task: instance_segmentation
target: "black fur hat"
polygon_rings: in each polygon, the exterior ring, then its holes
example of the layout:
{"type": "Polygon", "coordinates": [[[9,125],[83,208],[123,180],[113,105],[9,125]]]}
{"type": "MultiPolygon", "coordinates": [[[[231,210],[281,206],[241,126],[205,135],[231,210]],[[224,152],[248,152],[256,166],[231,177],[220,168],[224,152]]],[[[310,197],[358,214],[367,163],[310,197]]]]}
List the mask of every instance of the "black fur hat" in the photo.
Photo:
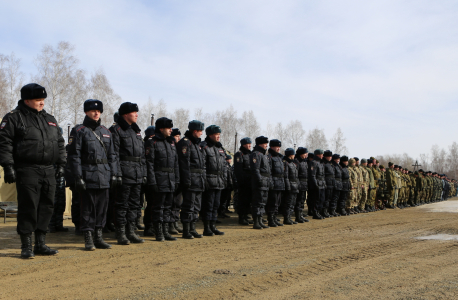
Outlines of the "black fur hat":
{"type": "Polygon", "coordinates": [[[127,114],[133,112],[137,112],[139,111],[137,103],[125,102],[121,104],[118,110],[120,116],[121,115],[127,114]]]}
{"type": "Polygon", "coordinates": [[[103,112],[103,103],[99,100],[93,99],[89,99],[84,102],[84,112],[90,111],[93,110],[99,110],[102,114],[103,112]]]}
{"type": "Polygon", "coordinates": [[[47,94],[45,88],[38,84],[34,83],[30,83],[22,87],[20,93],[21,91],[21,100],[27,100],[40,99],[47,98],[47,94]]]}
{"type": "Polygon", "coordinates": [[[162,118],[158,118],[155,123],[156,129],[157,130],[164,128],[173,128],[173,122],[172,120],[165,117],[160,117],[162,118]]]}

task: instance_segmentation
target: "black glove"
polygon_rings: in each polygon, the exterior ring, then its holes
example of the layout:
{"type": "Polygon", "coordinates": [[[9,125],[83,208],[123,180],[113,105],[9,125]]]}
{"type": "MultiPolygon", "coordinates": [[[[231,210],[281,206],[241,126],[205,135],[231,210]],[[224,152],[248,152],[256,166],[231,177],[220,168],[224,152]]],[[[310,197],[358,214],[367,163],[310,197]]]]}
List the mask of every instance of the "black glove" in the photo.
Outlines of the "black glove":
{"type": "Polygon", "coordinates": [[[110,187],[111,189],[115,189],[118,183],[117,178],[116,176],[111,176],[110,183],[110,187]]]}
{"type": "Polygon", "coordinates": [[[159,192],[159,188],[158,188],[157,184],[153,184],[155,185],[151,185],[149,186],[152,192],[157,192],[155,193],[159,192]]]}
{"type": "Polygon", "coordinates": [[[83,179],[81,178],[77,178],[75,181],[75,188],[80,192],[85,191],[86,189],[86,185],[83,179]]]}
{"type": "Polygon", "coordinates": [[[122,177],[118,176],[117,179],[117,185],[118,187],[122,185],[122,177]]]}
{"type": "Polygon", "coordinates": [[[147,177],[145,177],[147,176],[143,177],[142,185],[145,186],[147,185],[147,177]]]}
{"type": "Polygon", "coordinates": [[[64,177],[65,171],[64,172],[64,167],[62,166],[58,166],[56,170],[55,177],[56,175],[56,179],[60,179],[60,178],[64,177]]]}
{"type": "Polygon", "coordinates": [[[13,166],[14,165],[8,165],[4,167],[4,182],[9,184],[17,182],[16,181],[16,172],[13,166]]]}

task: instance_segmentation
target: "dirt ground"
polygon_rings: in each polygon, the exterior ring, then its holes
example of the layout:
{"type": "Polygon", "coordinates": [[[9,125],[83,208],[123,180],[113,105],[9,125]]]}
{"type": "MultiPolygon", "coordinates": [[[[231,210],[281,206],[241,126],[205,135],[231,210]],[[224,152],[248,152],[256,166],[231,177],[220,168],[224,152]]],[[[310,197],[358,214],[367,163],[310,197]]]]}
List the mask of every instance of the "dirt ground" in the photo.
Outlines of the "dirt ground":
{"type": "Polygon", "coordinates": [[[70,220],[65,221],[65,225],[71,227],[71,232],[48,234],[48,245],[59,249],[60,253],[52,257],[37,257],[32,260],[23,260],[19,258],[20,239],[15,232],[15,220],[0,225],[0,299],[160,299],[165,298],[210,299],[244,298],[259,299],[458,299],[458,237],[450,236],[458,234],[458,215],[447,211],[457,212],[458,198],[447,201],[414,208],[392,210],[321,220],[312,220],[308,223],[260,230],[238,225],[235,215],[218,226],[227,233],[223,236],[189,240],[178,239],[174,242],[157,242],[147,237],[144,244],[124,246],[115,244],[114,234],[108,234],[107,240],[113,244],[112,250],[83,251],[83,237],[75,236],[70,220]],[[450,238],[441,240],[417,238],[441,233],[450,238]]]}

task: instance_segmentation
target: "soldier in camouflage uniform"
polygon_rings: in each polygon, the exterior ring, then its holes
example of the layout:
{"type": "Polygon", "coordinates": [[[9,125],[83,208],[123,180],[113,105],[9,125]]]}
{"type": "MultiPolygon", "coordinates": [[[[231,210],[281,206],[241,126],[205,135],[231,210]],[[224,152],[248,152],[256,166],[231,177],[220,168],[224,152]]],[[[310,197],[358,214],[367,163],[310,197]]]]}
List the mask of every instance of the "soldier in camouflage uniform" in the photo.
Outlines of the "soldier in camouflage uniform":
{"type": "Polygon", "coordinates": [[[381,180],[381,172],[377,164],[377,161],[372,156],[371,160],[373,164],[371,168],[374,180],[374,188],[371,192],[372,199],[374,207],[376,211],[380,210],[380,205],[379,192],[381,180]]]}
{"type": "Polygon", "coordinates": [[[362,165],[358,166],[361,173],[362,178],[361,199],[358,207],[360,211],[364,213],[369,212],[366,208],[367,203],[368,199],[368,193],[370,182],[370,178],[367,169],[366,170],[367,165],[367,161],[366,159],[362,159],[360,164],[362,165]]]}
{"type": "Polygon", "coordinates": [[[379,188],[377,192],[377,199],[379,199],[379,208],[382,210],[386,210],[386,206],[388,202],[389,198],[389,192],[387,188],[386,170],[383,164],[379,166],[380,174],[380,179],[381,177],[379,188]]]}
{"type": "Polygon", "coordinates": [[[348,169],[350,185],[350,190],[348,194],[346,205],[346,210],[347,214],[354,214],[358,213],[354,209],[358,200],[358,187],[360,183],[359,182],[359,176],[356,170],[356,164],[355,166],[356,161],[354,158],[350,158],[352,159],[349,159],[349,165],[348,169]]]}
{"type": "Polygon", "coordinates": [[[386,183],[387,189],[389,193],[389,197],[388,202],[386,206],[388,208],[394,209],[396,206],[397,199],[398,193],[397,178],[397,174],[395,172],[394,168],[394,164],[390,161],[388,164],[389,167],[386,171],[386,183]]]}
{"type": "Polygon", "coordinates": [[[376,188],[373,170],[372,165],[373,167],[373,159],[369,159],[368,161],[367,159],[367,164],[365,168],[369,176],[368,193],[368,199],[366,205],[366,210],[372,212],[376,211],[375,206],[375,200],[376,188]]]}
{"type": "Polygon", "coordinates": [[[354,157],[355,162],[355,166],[354,170],[357,174],[357,184],[355,187],[355,192],[356,200],[353,206],[353,210],[357,212],[362,212],[358,207],[362,200],[362,194],[363,184],[364,186],[363,178],[361,170],[359,166],[359,159],[358,157],[354,157]]]}

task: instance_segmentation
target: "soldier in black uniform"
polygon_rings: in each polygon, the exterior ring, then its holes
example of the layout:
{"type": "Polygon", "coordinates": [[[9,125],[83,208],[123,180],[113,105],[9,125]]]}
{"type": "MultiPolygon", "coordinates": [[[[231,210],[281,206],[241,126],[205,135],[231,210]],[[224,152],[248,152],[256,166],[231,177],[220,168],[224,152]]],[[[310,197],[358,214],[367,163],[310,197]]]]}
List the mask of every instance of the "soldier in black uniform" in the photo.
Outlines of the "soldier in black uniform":
{"type": "MultiPolygon", "coordinates": [[[[256,144],[250,156],[251,182],[252,182],[252,201],[251,206],[253,221],[253,228],[258,229],[269,228],[269,226],[263,224],[262,217],[265,212],[265,206],[267,202],[269,189],[272,185],[271,180],[271,168],[269,160],[266,154],[268,143],[268,138],[264,136],[260,136],[255,139],[256,144]]],[[[276,218],[274,223],[277,223],[276,218]]]]}
{"type": "Polygon", "coordinates": [[[294,161],[295,151],[293,148],[287,148],[285,151],[285,156],[283,157],[284,167],[284,174],[285,190],[283,198],[281,202],[280,209],[284,217],[284,221],[283,224],[290,225],[296,224],[299,222],[296,222],[291,219],[291,215],[294,209],[296,203],[296,199],[299,191],[299,183],[298,170],[296,162],[294,161]]]}
{"type": "Polygon", "coordinates": [[[309,207],[312,211],[313,219],[325,219],[320,213],[323,208],[323,204],[325,197],[325,190],[326,186],[324,168],[322,161],[324,151],[320,149],[316,149],[314,152],[314,160],[310,161],[308,166],[309,192],[309,197],[310,205],[309,207]]]}
{"type": "Polygon", "coordinates": [[[325,198],[323,204],[323,208],[320,213],[323,217],[329,217],[327,218],[334,216],[329,214],[330,203],[332,202],[333,194],[335,183],[335,178],[334,169],[331,162],[332,158],[332,153],[330,150],[326,150],[325,152],[324,150],[324,157],[322,160],[324,168],[325,174],[326,187],[325,192],[325,198]]]}
{"type": "Polygon", "coordinates": [[[211,125],[206,128],[206,136],[205,141],[201,142],[202,150],[205,156],[206,166],[206,189],[203,195],[203,200],[201,214],[202,219],[204,223],[204,236],[222,235],[225,233],[220,231],[216,228],[217,212],[220,203],[221,191],[226,187],[227,181],[227,165],[225,160],[226,154],[224,149],[220,141],[221,128],[215,125],[211,125]]]}
{"type": "Polygon", "coordinates": [[[338,207],[338,202],[340,198],[340,194],[342,189],[342,168],[339,163],[340,161],[340,155],[338,154],[333,154],[331,163],[334,170],[334,187],[331,201],[329,205],[329,214],[336,217],[341,215],[336,211],[338,207]]]}
{"type": "Polygon", "coordinates": [[[298,177],[299,181],[298,186],[299,192],[296,198],[296,203],[293,204],[294,208],[295,216],[295,222],[302,223],[310,221],[302,216],[302,212],[303,213],[305,201],[306,201],[306,195],[308,187],[308,177],[307,173],[308,165],[307,163],[308,149],[304,147],[299,147],[296,152],[295,160],[298,168],[298,177]]]}
{"type": "MultiPolygon", "coordinates": [[[[109,189],[109,196],[108,207],[107,211],[106,224],[103,230],[104,233],[116,232],[115,224],[115,207],[117,192],[117,188],[112,188],[114,189],[109,189]]],[[[119,117],[119,112],[115,112],[113,116],[113,120],[114,122],[110,128],[109,127],[110,132],[113,126],[114,127],[117,123],[117,121],[119,117]]],[[[118,182],[115,186],[120,186],[122,183],[122,177],[117,177],[118,182]]],[[[141,212],[140,210],[140,214],[141,216],[141,212]]]]}
{"type": "Polygon", "coordinates": [[[349,171],[348,170],[348,157],[343,155],[340,159],[340,163],[339,164],[341,168],[341,172],[342,188],[339,194],[339,198],[337,204],[337,211],[341,216],[349,215],[346,210],[347,206],[347,202],[348,194],[351,188],[349,171]]]}
{"type": "Polygon", "coordinates": [[[223,218],[230,218],[230,216],[226,214],[228,207],[230,204],[233,188],[233,170],[231,164],[232,160],[232,156],[228,154],[226,155],[227,173],[227,182],[226,187],[222,190],[221,194],[221,198],[220,205],[218,209],[218,217],[223,218]]]}
{"type": "Polygon", "coordinates": [[[278,214],[279,207],[281,203],[282,199],[282,194],[285,189],[285,172],[283,160],[283,157],[280,152],[281,145],[281,141],[277,139],[272,139],[269,143],[269,147],[267,156],[269,161],[270,167],[271,181],[272,185],[268,193],[268,197],[266,207],[267,212],[268,216],[268,225],[273,227],[277,227],[281,223],[277,221],[276,215],[278,214]]]}
{"type": "MultiPolygon", "coordinates": [[[[308,215],[311,216],[313,216],[312,200],[311,199],[309,189],[308,189],[306,201],[308,211],[308,215]]],[[[311,163],[312,163],[314,159],[314,155],[313,153],[309,153],[307,157],[307,161],[308,169],[309,171],[309,167],[311,163]]],[[[309,181],[309,178],[308,179],[309,181]]]]}
{"type": "MultiPolygon", "coordinates": [[[[174,197],[171,210],[172,214],[173,222],[169,223],[169,233],[171,234],[175,234],[182,233],[183,229],[179,226],[178,222],[180,219],[180,214],[181,206],[183,201],[182,192],[180,188],[174,193],[174,197]]],[[[180,141],[181,137],[181,133],[179,129],[177,128],[172,128],[172,132],[171,135],[175,140],[175,146],[180,141]]]]}
{"type": "MultiPolygon", "coordinates": [[[[144,232],[144,236],[149,236],[154,237],[155,235],[153,223],[152,218],[152,206],[153,192],[147,187],[149,186],[145,186],[144,188],[143,186],[144,196],[145,200],[147,204],[145,209],[143,218],[143,222],[145,226],[144,232]]],[[[144,132],[145,136],[144,135],[144,140],[145,150],[146,148],[146,144],[148,140],[153,138],[155,135],[155,126],[149,126],[144,132]]]]}
{"type": "Polygon", "coordinates": [[[247,219],[247,215],[251,213],[252,185],[251,181],[250,160],[251,149],[252,143],[250,138],[247,137],[240,140],[241,145],[238,152],[234,156],[234,174],[237,184],[237,188],[238,196],[236,205],[236,209],[239,216],[238,224],[242,225],[249,225],[249,221],[247,219]]]}
{"type": "Polygon", "coordinates": [[[183,200],[180,217],[183,225],[183,230],[182,237],[186,239],[202,238],[201,234],[197,233],[195,225],[199,217],[199,213],[201,209],[202,199],[202,194],[205,188],[206,182],[205,156],[200,147],[201,138],[204,128],[204,123],[194,120],[189,122],[188,129],[185,133],[183,138],[177,143],[177,152],[179,160],[180,175],[180,179],[182,190],[183,200]]]}
{"type": "Polygon", "coordinates": [[[145,142],[146,155],[147,173],[147,181],[148,187],[152,192],[152,198],[147,201],[152,203],[152,220],[157,241],[162,241],[164,240],[173,241],[177,239],[171,236],[168,231],[170,223],[174,222],[171,210],[172,207],[174,194],[178,189],[180,182],[178,160],[175,139],[171,136],[173,124],[172,120],[164,117],[156,119],[155,128],[155,136],[145,142]]]}
{"type": "Polygon", "coordinates": [[[47,95],[45,88],[35,83],[24,85],[21,90],[21,97],[16,108],[4,116],[0,126],[0,164],[4,170],[4,183],[16,183],[18,206],[17,223],[17,231],[21,238],[21,258],[34,258],[34,254],[49,255],[55,255],[59,251],[50,249],[45,243],[46,234],[52,213],[56,186],[56,178],[61,178],[64,173],[64,167],[66,162],[65,143],[55,118],[43,110],[45,99],[47,95]],[[35,247],[32,252],[32,235],[35,231],[35,247]]]}
{"type": "Polygon", "coordinates": [[[91,251],[97,248],[104,249],[110,249],[112,246],[103,241],[102,230],[105,225],[109,196],[109,188],[115,188],[117,183],[117,158],[114,148],[112,134],[106,127],[102,126],[100,116],[103,111],[103,105],[100,100],[89,99],[84,102],[84,111],[86,115],[82,125],[78,125],[73,128],[69,137],[68,158],[70,169],[75,178],[75,187],[78,191],[80,196],[80,230],[83,232],[85,240],[85,249],[91,251]]]}
{"type": "Polygon", "coordinates": [[[117,176],[123,179],[118,180],[117,195],[115,204],[116,224],[116,232],[118,244],[127,245],[131,242],[136,243],[144,243],[143,239],[139,238],[135,232],[138,214],[138,210],[141,209],[140,202],[141,185],[146,183],[146,173],[145,154],[143,142],[140,129],[136,123],[138,116],[138,107],[136,103],[124,102],[118,110],[119,116],[116,125],[109,128],[112,134],[115,152],[116,152],[118,165],[117,172],[117,176]]]}

